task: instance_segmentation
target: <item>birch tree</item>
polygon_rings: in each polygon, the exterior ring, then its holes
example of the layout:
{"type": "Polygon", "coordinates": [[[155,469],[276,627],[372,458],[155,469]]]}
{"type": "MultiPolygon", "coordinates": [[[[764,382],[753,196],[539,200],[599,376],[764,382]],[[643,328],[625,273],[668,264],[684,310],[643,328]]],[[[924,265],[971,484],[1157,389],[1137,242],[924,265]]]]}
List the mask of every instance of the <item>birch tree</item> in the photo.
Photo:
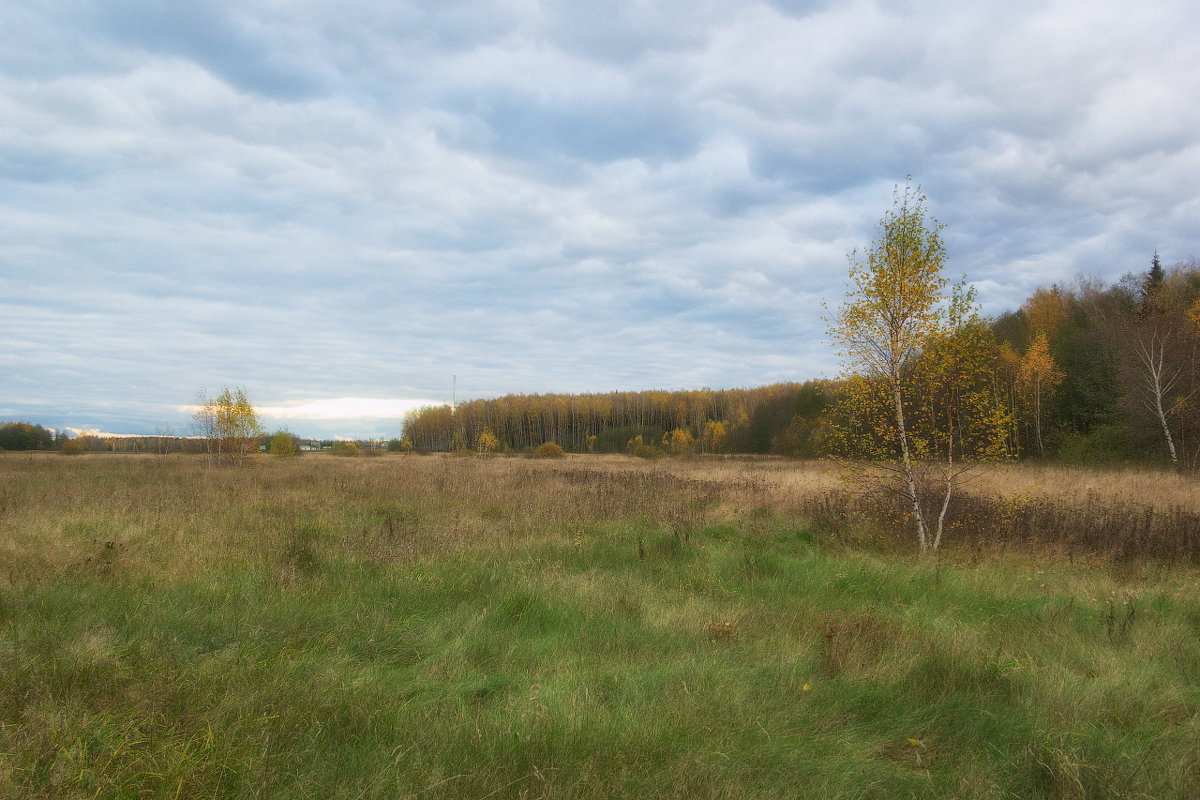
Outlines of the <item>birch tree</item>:
{"type": "Polygon", "coordinates": [[[1174,393],[1182,371],[1167,362],[1168,346],[1171,339],[1171,331],[1161,334],[1154,328],[1147,332],[1137,334],[1134,346],[1140,365],[1141,389],[1145,406],[1151,411],[1161,428],[1172,464],[1178,468],[1179,460],[1168,419],[1185,407],[1190,397],[1179,396],[1174,393]]]}
{"type": "Polygon", "coordinates": [[[1042,408],[1043,398],[1051,393],[1063,381],[1064,373],[1057,366],[1050,352],[1048,340],[1045,331],[1039,331],[1034,337],[1025,356],[1020,360],[1020,380],[1027,405],[1032,412],[1035,425],[1035,440],[1039,455],[1045,455],[1042,431],[1042,408]]]}
{"type": "Polygon", "coordinates": [[[864,488],[896,492],[908,508],[921,552],[939,549],[947,510],[962,475],[979,461],[1003,458],[1007,418],[992,389],[990,338],[974,311],[974,294],[962,284],[950,288],[942,275],[946,257],[939,224],[926,213],[926,199],[919,188],[908,184],[896,190],[893,207],[880,221],[875,242],[865,254],[851,254],[846,299],[828,320],[830,338],[839,346],[847,388],[840,402],[841,422],[836,436],[843,453],[851,457],[850,472],[864,488]]]}
{"type": "Polygon", "coordinates": [[[218,397],[210,398],[202,391],[197,394],[197,406],[192,418],[193,433],[203,440],[210,465],[217,464],[242,464],[257,447],[257,442],[264,432],[260,424],[255,410],[242,389],[230,390],[227,386],[218,397]]]}

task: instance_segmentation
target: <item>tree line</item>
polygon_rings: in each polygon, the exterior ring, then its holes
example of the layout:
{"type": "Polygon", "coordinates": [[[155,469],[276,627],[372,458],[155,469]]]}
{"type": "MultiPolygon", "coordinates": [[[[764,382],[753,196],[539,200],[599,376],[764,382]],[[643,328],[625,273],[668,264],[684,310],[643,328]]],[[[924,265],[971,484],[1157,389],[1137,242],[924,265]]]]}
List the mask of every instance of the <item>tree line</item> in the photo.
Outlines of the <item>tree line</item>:
{"type": "Polygon", "coordinates": [[[570,453],[611,453],[628,451],[631,441],[660,452],[780,454],[797,457],[816,456],[820,451],[819,422],[832,397],[833,385],[829,381],[815,380],[802,383],[783,383],[754,388],[714,390],[617,392],[584,394],[515,394],[493,399],[478,399],[459,404],[427,407],[408,413],[401,442],[405,448],[420,451],[524,451],[552,441],[570,453]]]}
{"type": "Polygon", "coordinates": [[[1200,266],[1193,259],[1164,270],[1156,253],[1147,271],[1129,273],[1110,285],[1092,277],[1079,277],[1070,285],[1055,285],[1035,291],[1020,308],[1002,315],[991,324],[996,344],[995,380],[1014,416],[1010,445],[1016,453],[1086,463],[1129,461],[1161,462],[1188,469],[1200,468],[1200,266]]]}
{"type": "MultiPolygon", "coordinates": [[[[1110,285],[1093,276],[1037,289],[1019,308],[989,319],[962,320],[961,331],[977,340],[970,350],[947,354],[947,366],[971,357],[973,395],[955,397],[955,403],[995,401],[1001,438],[995,444],[1007,457],[1092,464],[1126,462],[1161,463],[1189,469],[1200,467],[1200,266],[1193,259],[1165,269],[1156,254],[1145,271],[1129,273],[1110,285]]],[[[846,439],[838,436],[839,422],[847,418],[847,404],[868,402],[852,379],[847,377],[739,389],[514,395],[418,409],[407,415],[401,440],[404,449],[422,451],[520,452],[553,441],[570,453],[592,452],[693,453],[769,454],[803,458],[843,452],[846,439]]]]}
{"type": "Polygon", "coordinates": [[[0,450],[13,450],[18,451],[59,449],[67,438],[65,432],[56,432],[45,428],[39,424],[33,424],[26,422],[14,421],[0,424],[0,450]]]}
{"type": "Polygon", "coordinates": [[[95,453],[154,454],[209,454],[214,462],[229,463],[245,459],[228,456],[258,452],[293,457],[306,450],[337,453],[357,452],[369,455],[402,451],[402,445],[399,436],[387,441],[375,439],[344,440],[303,438],[283,429],[269,433],[260,429],[244,441],[231,444],[230,438],[239,436],[236,426],[212,430],[213,438],[196,434],[194,425],[188,435],[178,435],[167,425],[160,425],[156,434],[118,436],[86,433],[72,436],[65,430],[48,429],[40,425],[23,421],[0,422],[0,451],[59,451],[69,454],[95,453]]]}

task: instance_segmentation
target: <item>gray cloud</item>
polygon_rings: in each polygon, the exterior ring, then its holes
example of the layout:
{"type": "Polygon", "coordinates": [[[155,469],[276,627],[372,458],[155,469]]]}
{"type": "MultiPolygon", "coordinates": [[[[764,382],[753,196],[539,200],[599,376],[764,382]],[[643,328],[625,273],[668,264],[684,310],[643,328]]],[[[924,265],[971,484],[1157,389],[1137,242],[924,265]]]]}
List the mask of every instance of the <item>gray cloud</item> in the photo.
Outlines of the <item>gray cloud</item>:
{"type": "MultiPolygon", "coordinates": [[[[1164,2],[1132,12],[1122,4],[659,3],[588,9],[569,3],[360,3],[335,10],[321,3],[172,4],[148,1],[117,6],[65,2],[0,10],[0,414],[51,424],[132,432],[183,421],[178,410],[200,387],[244,386],[257,403],[282,406],[341,398],[449,398],[450,375],[459,375],[460,397],[528,392],[750,385],[835,372],[819,318],[821,299],[838,300],[849,250],[868,245],[894,185],[910,173],[925,186],[932,213],[946,224],[953,272],[977,280],[988,313],[1016,306],[1035,287],[1090,271],[1110,280],[1145,266],[1156,247],[1168,263],[1196,255],[1200,75],[1184,36],[1200,19],[1186,2],[1164,2]]],[[[343,420],[287,418],[293,430],[329,434],[380,433],[396,419],[356,416],[343,420]]]]}

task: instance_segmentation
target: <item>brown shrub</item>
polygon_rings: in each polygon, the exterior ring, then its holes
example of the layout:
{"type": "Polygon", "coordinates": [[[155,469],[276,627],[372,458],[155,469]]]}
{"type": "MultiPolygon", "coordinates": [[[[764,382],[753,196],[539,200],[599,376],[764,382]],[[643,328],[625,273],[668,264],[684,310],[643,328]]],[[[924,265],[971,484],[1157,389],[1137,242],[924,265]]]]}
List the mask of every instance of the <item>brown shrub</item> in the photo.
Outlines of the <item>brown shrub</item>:
{"type": "MultiPolygon", "coordinates": [[[[1117,498],[1103,498],[1094,492],[1081,499],[1047,496],[960,495],[953,501],[947,514],[945,547],[950,549],[1001,550],[1009,547],[1044,548],[1073,555],[1094,555],[1123,559],[1146,558],[1200,562],[1200,513],[1179,505],[1158,506],[1117,498]]],[[[914,542],[910,512],[900,499],[881,496],[854,495],[843,490],[829,490],[802,499],[799,511],[820,528],[833,533],[867,530],[873,538],[894,543],[914,542]]]]}
{"type": "Polygon", "coordinates": [[[565,454],[561,447],[557,444],[553,442],[546,442],[538,447],[534,453],[534,457],[539,459],[564,458],[565,454]]]}

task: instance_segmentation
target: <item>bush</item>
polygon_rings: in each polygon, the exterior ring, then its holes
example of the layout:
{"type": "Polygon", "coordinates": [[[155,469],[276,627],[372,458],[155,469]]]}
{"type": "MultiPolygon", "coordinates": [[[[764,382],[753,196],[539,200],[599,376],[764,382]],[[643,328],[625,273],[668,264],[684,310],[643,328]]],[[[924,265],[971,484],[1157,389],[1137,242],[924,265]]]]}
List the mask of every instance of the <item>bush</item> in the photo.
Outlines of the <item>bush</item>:
{"type": "Polygon", "coordinates": [[[280,458],[294,458],[299,452],[298,444],[292,435],[286,430],[280,430],[271,437],[268,450],[271,455],[280,458]]]}
{"type": "Polygon", "coordinates": [[[1064,463],[1083,466],[1098,466],[1115,464],[1130,457],[1125,444],[1129,438],[1129,431],[1122,426],[1114,425],[1102,425],[1096,427],[1091,434],[1067,433],[1063,438],[1057,449],[1057,455],[1064,463]]]}
{"type": "Polygon", "coordinates": [[[593,452],[602,453],[617,453],[626,452],[626,448],[630,440],[640,436],[644,442],[654,442],[661,441],[665,432],[661,426],[621,426],[623,427],[604,428],[599,432],[594,445],[590,445],[593,452]]]}
{"type": "Polygon", "coordinates": [[[358,456],[360,451],[355,443],[347,441],[341,441],[334,444],[330,450],[331,454],[339,456],[350,457],[358,456]]]}
{"type": "Polygon", "coordinates": [[[63,455],[79,455],[85,453],[85,448],[82,442],[77,438],[65,440],[62,446],[61,451],[63,455]]]}
{"type": "Polygon", "coordinates": [[[649,459],[655,459],[660,457],[665,453],[651,444],[644,443],[643,436],[639,435],[629,440],[626,446],[626,453],[632,456],[649,459]]]}
{"type": "Polygon", "coordinates": [[[565,454],[562,448],[557,444],[553,442],[546,442],[538,447],[534,453],[534,458],[564,458],[565,454]]]}

